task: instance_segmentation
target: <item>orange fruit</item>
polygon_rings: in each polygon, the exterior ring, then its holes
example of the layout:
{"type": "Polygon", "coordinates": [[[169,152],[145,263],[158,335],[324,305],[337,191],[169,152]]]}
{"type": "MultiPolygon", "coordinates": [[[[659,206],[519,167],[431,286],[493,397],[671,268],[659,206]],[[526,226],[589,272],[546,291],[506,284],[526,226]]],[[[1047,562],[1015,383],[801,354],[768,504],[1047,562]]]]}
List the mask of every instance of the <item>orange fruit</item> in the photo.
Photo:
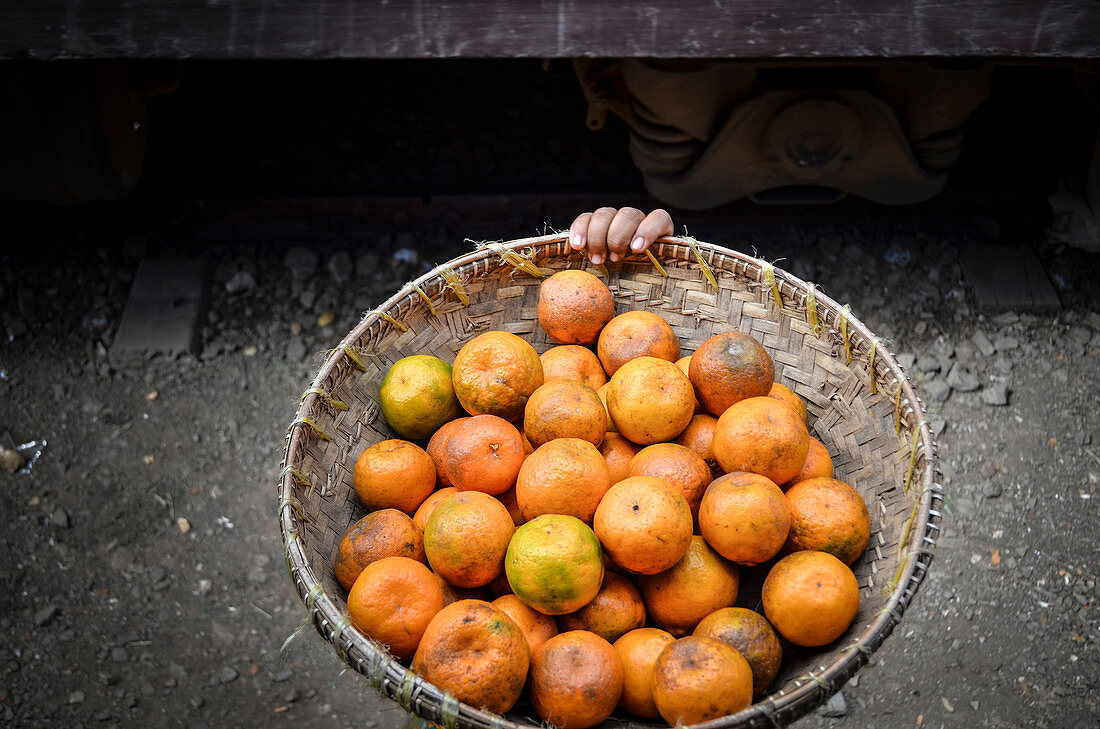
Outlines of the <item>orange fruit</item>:
{"type": "Polygon", "coordinates": [[[648,614],[658,626],[678,637],[688,635],[706,615],[720,608],[731,606],[736,600],[739,587],[738,567],[713,550],[700,535],[693,535],[686,555],[671,568],[655,575],[642,575],[637,580],[648,614]]]}
{"type": "Polygon", "coordinates": [[[629,476],[630,462],[641,448],[618,433],[609,431],[605,436],[599,448],[600,452],[603,456],[608,467],[612,484],[616,483],[629,476]]]}
{"type": "Polygon", "coordinates": [[[719,418],[715,428],[713,447],[718,462],[725,472],[747,471],[765,476],[777,484],[784,483],[797,473],[805,461],[809,446],[809,435],[804,422],[790,408],[774,398],[764,397],[751,397],[731,405],[719,418]]]}
{"type": "Polygon", "coordinates": [[[764,613],[768,620],[782,636],[793,644],[805,647],[819,647],[829,644],[845,633],[858,612],[860,600],[858,583],[850,568],[830,553],[818,551],[799,551],[782,558],[769,571],[762,586],[761,597],[764,613]]]}
{"type": "MultiPolygon", "coordinates": [[[[689,355],[678,359],[675,363],[685,375],[688,375],[691,358],[691,356],[689,355]]],[[[696,395],[695,400],[694,413],[705,413],[707,411],[696,395]]]]}
{"type": "Polygon", "coordinates": [[[748,663],[737,650],[723,642],[712,638],[690,636],[677,640],[666,647],[658,657],[655,666],[653,694],[654,702],[662,718],[672,725],[688,725],[716,719],[738,712],[750,705],[752,697],[752,673],[748,663]]]}
{"type": "Polygon", "coordinates": [[[426,439],[445,423],[464,414],[455,392],[452,381],[452,367],[440,358],[429,355],[412,355],[400,359],[388,368],[380,386],[379,405],[386,422],[400,437],[413,440],[426,439]]]}
{"type": "Polygon", "coordinates": [[[779,400],[786,403],[796,411],[804,422],[808,422],[808,412],[805,403],[800,396],[788,387],[777,382],[772,384],[768,396],[779,400]]]}
{"type": "Polygon", "coordinates": [[[593,529],[605,551],[616,565],[631,572],[650,575],[659,573],[675,565],[686,554],[692,538],[693,523],[688,502],[678,490],[663,479],[648,476],[629,477],[610,487],[595,511],[593,529]]]}
{"type": "Polygon", "coordinates": [[[544,375],[544,383],[556,379],[563,379],[582,383],[595,390],[607,383],[607,377],[598,358],[592,350],[583,346],[570,344],[553,347],[540,354],[544,375]]]}
{"type": "Polygon", "coordinates": [[[702,458],[710,468],[712,477],[716,477],[723,472],[715,457],[713,448],[714,430],[717,423],[717,418],[709,413],[697,413],[692,417],[687,426],[672,442],[690,449],[702,458]]]}
{"type": "Polygon", "coordinates": [[[612,375],[607,394],[607,408],[617,431],[633,442],[642,445],[646,445],[671,440],[681,433],[692,419],[694,403],[691,383],[675,364],[666,360],[648,356],[643,356],[628,361],[612,375]]]}
{"type": "Polygon", "coordinates": [[[488,598],[485,587],[468,588],[462,588],[454,586],[447,582],[438,573],[433,573],[443,592],[445,600],[445,604],[449,605],[460,600],[474,599],[481,600],[487,600],[488,598]]]}
{"type": "Polygon", "coordinates": [[[579,438],[598,446],[602,441],[607,430],[606,408],[594,390],[586,384],[567,380],[551,380],[536,389],[527,402],[524,413],[523,430],[531,444],[536,448],[556,438],[579,438]]]}
{"type": "Polygon", "coordinates": [[[602,584],[595,597],[578,611],[558,616],[557,621],[561,631],[584,630],[592,632],[610,642],[614,642],[627,632],[644,626],[646,618],[644,603],[639,590],[627,578],[613,572],[605,572],[602,584]]]}
{"type": "Polygon", "coordinates": [[[524,603],[515,594],[507,594],[493,600],[491,604],[506,614],[515,621],[522,631],[532,653],[547,640],[559,633],[555,618],[538,612],[524,603]]]}
{"type": "Polygon", "coordinates": [[[453,487],[445,487],[435,491],[424,500],[413,515],[413,523],[422,535],[428,519],[437,504],[444,499],[452,494],[457,493],[457,489],[453,487]]]}
{"type": "Polygon", "coordinates": [[[731,405],[746,398],[769,395],[774,379],[774,362],[762,345],[754,337],[738,332],[723,332],[712,336],[703,342],[693,355],[689,367],[689,377],[701,402],[712,415],[719,416],[731,405]]]}
{"type": "MultiPolygon", "coordinates": [[[[609,383],[606,383],[597,389],[597,394],[600,398],[606,410],[607,404],[607,391],[609,387],[609,383]]],[[[607,414],[608,432],[617,432],[613,421],[611,420],[609,410],[607,414]]]]}
{"type": "Polygon", "coordinates": [[[530,663],[530,650],[521,630],[511,618],[487,602],[480,600],[459,600],[441,609],[428,624],[413,658],[411,668],[418,676],[472,707],[503,714],[514,705],[522,693],[530,663]]]}
{"type": "Polygon", "coordinates": [[[425,448],[426,452],[431,457],[436,468],[437,480],[437,486],[448,487],[452,486],[447,476],[442,469],[442,458],[445,447],[453,430],[461,423],[468,420],[470,416],[463,416],[453,420],[449,421],[440,427],[430,438],[425,448]]]}
{"type": "Polygon", "coordinates": [[[472,415],[490,414],[512,421],[521,416],[528,397],[543,383],[543,371],[539,355],[528,342],[509,332],[494,330],[479,335],[464,344],[456,355],[452,371],[452,377],[455,393],[464,409],[472,415]]]}
{"type": "Polygon", "coordinates": [[[778,674],[782,660],[782,645],[774,629],[760,613],[743,607],[731,607],[718,610],[705,617],[695,628],[692,635],[717,639],[736,649],[749,664],[752,672],[753,697],[761,696],[778,674]]]}
{"type": "Polygon", "coordinates": [[[382,441],[365,449],[357,459],[353,476],[353,485],[359,500],[370,511],[388,508],[395,508],[409,515],[413,514],[420,505],[435,489],[436,477],[435,465],[425,450],[406,440],[392,439],[382,441]]]}
{"type": "Polygon", "coordinates": [[[421,534],[407,514],[395,509],[383,509],[368,514],[354,523],[346,532],[340,542],[334,562],[335,577],[344,590],[350,590],[355,580],[366,565],[386,557],[401,556],[424,562],[426,558],[421,534]]]}
{"type": "Polygon", "coordinates": [[[834,474],[834,470],[832,460],[825,446],[811,435],[806,458],[800,470],[783,485],[786,489],[798,482],[812,478],[823,477],[831,478],[834,474]]]}
{"type": "Polygon", "coordinates": [[[515,486],[495,496],[507,509],[512,518],[515,525],[519,527],[525,520],[519,507],[516,495],[515,486]]]}
{"type": "Polygon", "coordinates": [[[848,566],[854,563],[865,551],[870,535],[870,515],[863,497],[847,483],[833,478],[821,477],[801,481],[790,487],[786,493],[786,499],[791,515],[791,529],[786,541],[787,551],[820,550],[834,555],[848,566]]]}
{"type": "Polygon", "coordinates": [[[514,425],[497,416],[485,414],[462,419],[449,429],[438,459],[438,468],[446,477],[446,481],[461,491],[476,490],[492,495],[500,494],[513,486],[525,456],[520,432],[514,425]]]}
{"type": "Polygon", "coordinates": [[[594,345],[602,328],[614,317],[615,305],[611,292],[601,280],[594,275],[585,271],[569,269],[554,273],[540,284],[537,308],[537,316],[539,323],[552,341],[561,344],[594,345]]]}
{"type": "Polygon", "coordinates": [[[765,476],[746,472],[734,472],[719,477],[711,483],[702,499],[698,518],[700,533],[715,550],[727,559],[748,566],[754,566],[773,558],[784,545],[793,521],[783,491],[765,476]]]}
{"type": "Polygon", "coordinates": [[[468,588],[487,585],[502,572],[505,552],[515,529],[514,523],[506,508],[496,499],[480,491],[465,491],[450,495],[439,502],[428,519],[424,531],[424,550],[429,566],[453,586],[468,588]]]}
{"type": "Polygon", "coordinates": [[[662,478],[683,494],[689,505],[693,518],[697,518],[700,502],[707,487],[712,480],[711,469],[700,456],[686,447],[675,443],[658,443],[644,447],[630,463],[629,472],[631,476],[650,476],[662,478]]]}
{"type": "Polygon", "coordinates": [[[624,673],[624,684],[619,707],[628,712],[644,719],[656,719],[660,716],[653,699],[653,686],[656,660],[663,649],[676,640],[671,634],[658,628],[644,627],[628,632],[613,643],[623,665],[624,673]]]}
{"type": "Polygon", "coordinates": [[[596,446],[587,441],[576,438],[559,438],[542,445],[522,463],[516,483],[516,498],[523,517],[527,521],[544,514],[570,514],[586,523],[591,523],[597,507],[610,485],[610,474],[605,461],[596,446]]]}
{"type": "Polygon", "coordinates": [[[429,622],[445,605],[444,593],[435,575],[421,562],[404,557],[387,557],[367,565],[356,579],[348,595],[347,606],[353,625],[374,640],[386,645],[393,655],[404,662],[411,659],[429,622]]]}
{"type": "Polygon", "coordinates": [[[508,546],[505,558],[505,571],[513,593],[527,605],[546,615],[560,615],[576,611],[592,600],[598,592],[604,576],[604,569],[600,544],[594,533],[586,524],[575,517],[566,515],[548,514],[536,518],[517,528],[508,546]]]}
{"type": "Polygon", "coordinates": [[[530,676],[530,697],[536,713],[543,721],[565,729],[583,729],[599,724],[609,717],[619,702],[624,680],[623,667],[618,654],[608,641],[588,631],[575,630],[561,633],[546,641],[532,654],[530,676]]]}
{"type": "Polygon", "coordinates": [[[643,309],[620,314],[609,321],[600,333],[597,345],[597,355],[606,373],[611,377],[627,361],[644,356],[654,357],[673,363],[680,357],[680,342],[668,322],[658,314],[643,309]]]}
{"type": "Polygon", "coordinates": [[[487,585],[480,589],[484,590],[485,599],[492,601],[500,597],[513,594],[505,574],[502,572],[487,585]]]}

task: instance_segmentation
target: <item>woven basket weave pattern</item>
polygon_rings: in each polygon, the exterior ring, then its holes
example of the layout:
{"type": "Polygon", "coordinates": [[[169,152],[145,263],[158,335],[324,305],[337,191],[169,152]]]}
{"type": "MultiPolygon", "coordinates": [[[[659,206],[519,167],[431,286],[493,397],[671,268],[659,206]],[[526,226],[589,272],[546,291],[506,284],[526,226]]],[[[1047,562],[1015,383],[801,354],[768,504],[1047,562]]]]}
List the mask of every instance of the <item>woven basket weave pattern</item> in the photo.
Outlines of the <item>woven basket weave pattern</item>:
{"type": "MultiPolygon", "coordinates": [[[[789,386],[806,401],[813,432],[832,454],[837,475],[862,493],[871,511],[872,531],[867,553],[852,566],[861,587],[861,609],[851,629],[829,650],[786,657],[777,690],[741,713],[707,724],[716,727],[764,727],[789,722],[820,705],[863,665],[900,620],[929,566],[940,519],[934,446],[917,397],[890,354],[857,319],[811,286],[756,259],[704,243],[669,237],[651,248],[668,275],[664,277],[647,258],[638,255],[606,269],[605,281],[615,297],[617,312],[645,308],[659,313],[672,325],[687,355],[714,333],[736,330],[756,337],[774,358],[777,380],[789,386]],[[707,280],[699,256],[713,269],[718,290],[707,280]]],[[[418,279],[364,318],[327,359],[304,398],[290,430],[283,473],[279,486],[281,527],[290,574],[315,626],[347,663],[366,676],[380,691],[414,713],[447,727],[519,727],[541,723],[516,711],[502,718],[463,705],[416,677],[351,626],[347,618],[345,596],[330,566],[342,535],[364,513],[351,484],[356,457],[370,444],[394,436],[381,416],[377,400],[380,382],[390,364],[410,354],[433,354],[451,362],[461,345],[480,332],[498,328],[526,338],[540,352],[552,346],[536,320],[539,279],[502,261],[502,251],[526,252],[545,274],[588,265],[560,236],[547,236],[476,251],[449,263],[464,285],[470,304],[463,303],[438,269],[418,279]]]]}

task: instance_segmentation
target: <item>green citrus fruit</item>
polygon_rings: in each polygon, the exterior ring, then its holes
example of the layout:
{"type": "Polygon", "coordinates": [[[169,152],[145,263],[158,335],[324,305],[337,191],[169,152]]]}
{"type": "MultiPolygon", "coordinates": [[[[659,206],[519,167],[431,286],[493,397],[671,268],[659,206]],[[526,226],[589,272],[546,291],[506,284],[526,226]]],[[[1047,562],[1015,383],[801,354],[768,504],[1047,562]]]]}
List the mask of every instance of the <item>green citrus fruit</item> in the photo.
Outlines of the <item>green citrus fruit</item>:
{"type": "Polygon", "coordinates": [[[535,518],[517,528],[508,546],[505,557],[505,571],[510,587],[518,598],[533,609],[548,615],[561,615],[579,610],[595,597],[602,584],[604,568],[600,543],[590,527],[572,515],[546,514],[535,518]]]}
{"type": "Polygon", "coordinates": [[[463,413],[452,384],[452,367],[442,359],[429,355],[412,355],[399,360],[390,367],[382,382],[380,392],[380,406],[387,423],[402,438],[413,440],[426,439],[445,423],[456,418],[463,413]]]}

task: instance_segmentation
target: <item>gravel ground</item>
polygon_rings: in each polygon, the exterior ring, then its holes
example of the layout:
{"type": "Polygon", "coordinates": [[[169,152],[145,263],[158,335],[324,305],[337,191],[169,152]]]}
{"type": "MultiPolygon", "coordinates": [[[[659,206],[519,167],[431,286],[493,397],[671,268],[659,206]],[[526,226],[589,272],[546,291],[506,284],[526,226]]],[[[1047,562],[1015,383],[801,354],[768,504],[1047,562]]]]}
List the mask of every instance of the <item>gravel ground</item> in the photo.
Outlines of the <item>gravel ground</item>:
{"type": "MultiPolygon", "coordinates": [[[[299,726],[400,727],[404,712],[374,694],[311,629],[295,635],[306,614],[286,575],[275,520],[274,490],[287,424],[325,349],[337,343],[363,314],[425,268],[468,249],[462,222],[451,229],[409,221],[393,230],[312,234],[295,240],[272,240],[229,225],[185,226],[168,216],[137,224],[90,218],[59,228],[45,243],[0,257],[0,439],[32,460],[22,471],[0,474],[7,509],[0,541],[0,724],[13,727],[170,726],[207,727],[299,726]],[[201,327],[201,355],[114,361],[110,349],[141,257],[200,253],[211,261],[211,304],[201,327]]],[[[979,312],[958,259],[959,246],[999,236],[990,220],[947,219],[943,224],[914,225],[886,215],[826,221],[773,213],[751,219],[728,215],[691,219],[691,232],[701,239],[756,253],[818,284],[887,341],[923,394],[940,447],[947,516],[933,567],[900,628],[830,704],[799,722],[798,727],[1059,727],[1093,725],[1100,720],[1100,666],[1096,582],[1100,573],[1100,305],[1068,276],[1056,276],[1064,305],[1060,313],[979,312]]],[[[499,221],[500,238],[536,233],[519,214],[499,221]]],[[[1047,268],[1066,271],[1065,252],[1047,251],[1047,268]]],[[[560,228],[569,218],[541,221],[560,228]]]]}

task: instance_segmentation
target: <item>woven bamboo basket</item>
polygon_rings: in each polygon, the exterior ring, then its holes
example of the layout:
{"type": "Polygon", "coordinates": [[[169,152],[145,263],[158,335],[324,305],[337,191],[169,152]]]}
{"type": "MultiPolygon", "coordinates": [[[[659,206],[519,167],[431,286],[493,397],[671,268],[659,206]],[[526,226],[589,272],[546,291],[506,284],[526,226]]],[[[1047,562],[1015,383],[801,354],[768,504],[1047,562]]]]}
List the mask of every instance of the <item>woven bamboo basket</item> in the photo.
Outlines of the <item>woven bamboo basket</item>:
{"type": "MultiPolygon", "coordinates": [[[[462,344],[483,331],[500,328],[524,337],[540,352],[552,346],[536,321],[539,278],[565,268],[588,268],[602,276],[615,297],[617,312],[645,308],[659,313],[673,326],[687,355],[714,333],[735,330],[757,337],[774,358],[777,380],[791,388],[807,402],[812,433],[825,444],[833,458],[837,477],[853,485],[865,498],[872,516],[871,541],[865,555],[852,565],[861,589],[861,608],[849,631],[832,645],[818,651],[788,650],[772,690],[747,709],[705,725],[712,728],[769,727],[786,724],[820,706],[863,666],[902,619],[930,564],[941,519],[935,448],[918,396],[886,347],[850,313],[809,284],[750,256],[688,238],[662,238],[651,249],[652,257],[638,254],[595,271],[561,234],[480,247],[416,279],[360,321],[327,358],[303,398],[288,431],[284,465],[279,482],[279,522],[291,577],[316,629],[344,662],[364,675],[374,688],[413,714],[447,728],[511,729],[542,725],[525,699],[503,717],[464,704],[418,677],[350,624],[344,593],[334,577],[333,558],[345,529],[365,514],[354,493],[351,477],[357,457],[370,444],[395,436],[381,416],[377,400],[381,379],[392,362],[410,354],[434,354],[450,362],[462,344]]],[[[757,608],[743,569],[740,605],[757,608]]],[[[633,723],[631,717],[615,715],[607,724],[633,723]]]]}

